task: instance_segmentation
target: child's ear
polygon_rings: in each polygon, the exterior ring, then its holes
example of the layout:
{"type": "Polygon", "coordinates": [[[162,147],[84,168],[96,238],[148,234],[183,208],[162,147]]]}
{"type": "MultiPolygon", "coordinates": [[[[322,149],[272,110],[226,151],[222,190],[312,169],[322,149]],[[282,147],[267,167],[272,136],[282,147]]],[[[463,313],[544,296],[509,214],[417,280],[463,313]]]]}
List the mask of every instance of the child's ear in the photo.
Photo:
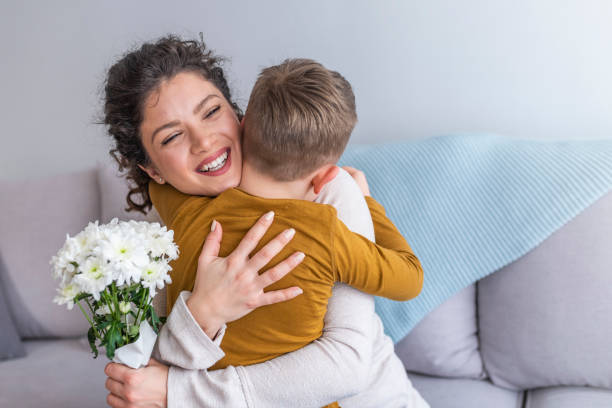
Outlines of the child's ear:
{"type": "Polygon", "coordinates": [[[159,184],[164,184],[165,182],[163,178],[154,167],[145,167],[139,164],[138,163],[138,167],[149,175],[150,178],[154,180],[159,184]]]}
{"type": "Polygon", "coordinates": [[[324,186],[328,183],[335,178],[339,171],[339,167],[335,165],[328,165],[322,169],[313,177],[312,182],[313,189],[315,194],[318,195],[324,186]]]}

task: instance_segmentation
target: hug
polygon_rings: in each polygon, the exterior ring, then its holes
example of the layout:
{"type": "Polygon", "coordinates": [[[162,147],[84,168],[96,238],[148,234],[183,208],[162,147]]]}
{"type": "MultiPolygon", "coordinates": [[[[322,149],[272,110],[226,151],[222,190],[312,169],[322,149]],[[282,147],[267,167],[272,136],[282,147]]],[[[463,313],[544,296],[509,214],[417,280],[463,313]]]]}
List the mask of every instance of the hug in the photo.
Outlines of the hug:
{"type": "MultiPolygon", "coordinates": [[[[137,185],[129,194],[127,203],[142,211],[154,205],[165,225],[174,232],[180,252],[167,293],[168,323],[161,329],[156,352],[160,361],[151,362],[160,376],[156,381],[167,386],[161,396],[170,406],[235,405],[228,397],[255,401],[256,407],[277,404],[263,386],[253,385],[253,393],[227,392],[229,386],[240,383],[239,368],[255,385],[265,377],[268,387],[285,389],[288,404],[359,406],[428,406],[412,386],[372,306],[372,294],[405,301],[419,295],[424,278],[420,262],[380,205],[369,194],[367,182],[360,176],[361,188],[346,171],[335,166],[345,148],[356,121],[355,99],[350,84],[339,74],[311,60],[293,59],[263,70],[254,86],[244,118],[233,102],[217,58],[202,44],[169,36],[126,55],[110,69],[106,87],[105,122],[116,141],[115,156],[137,185]],[[369,305],[369,313],[363,317],[375,331],[354,345],[349,340],[326,339],[325,326],[352,326],[335,317],[369,305]],[[348,296],[357,306],[340,299],[345,312],[335,313],[332,298],[348,296]],[[276,367],[277,377],[271,382],[269,368],[276,367]],[[368,374],[372,369],[383,374],[372,379],[368,374]],[[331,292],[336,282],[348,285],[331,292]],[[218,382],[235,376],[228,386],[218,382]],[[369,348],[366,353],[353,353],[361,347],[369,348]],[[223,390],[213,396],[209,389],[223,390]]],[[[110,406],[119,406],[139,391],[126,385],[126,369],[111,363],[107,368],[110,406]]]]}

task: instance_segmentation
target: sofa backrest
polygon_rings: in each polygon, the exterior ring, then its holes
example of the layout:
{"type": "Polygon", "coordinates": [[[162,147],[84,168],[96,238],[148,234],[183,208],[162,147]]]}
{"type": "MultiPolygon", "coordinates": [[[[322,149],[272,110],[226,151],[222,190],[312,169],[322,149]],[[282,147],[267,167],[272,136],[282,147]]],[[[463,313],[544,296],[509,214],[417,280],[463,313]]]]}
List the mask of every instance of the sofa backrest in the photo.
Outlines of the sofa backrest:
{"type": "Polygon", "coordinates": [[[612,193],[609,193],[556,232],[528,254],[478,283],[478,313],[481,353],[485,368],[494,383],[507,388],[521,389],[565,385],[588,386],[612,388],[612,193]]]}
{"type": "Polygon", "coordinates": [[[89,222],[100,218],[100,202],[96,169],[89,169],[77,172],[34,181],[14,182],[0,182],[0,254],[5,268],[1,281],[19,333],[22,338],[59,337],[68,337],[85,334],[89,325],[77,307],[70,311],[53,303],[58,283],[53,279],[49,262],[64,243],[67,234],[74,235],[83,229],[89,222]]]}

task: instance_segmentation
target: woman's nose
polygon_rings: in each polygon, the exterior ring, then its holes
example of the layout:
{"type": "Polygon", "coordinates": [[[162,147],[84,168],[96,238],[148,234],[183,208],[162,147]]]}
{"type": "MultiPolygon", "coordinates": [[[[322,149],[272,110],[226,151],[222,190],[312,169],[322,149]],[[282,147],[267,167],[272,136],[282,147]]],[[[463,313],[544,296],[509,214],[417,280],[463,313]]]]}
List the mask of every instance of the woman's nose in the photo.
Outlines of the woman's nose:
{"type": "Polygon", "coordinates": [[[213,137],[205,132],[201,130],[196,130],[191,132],[190,131],[191,143],[191,150],[193,154],[196,154],[210,150],[213,146],[212,145],[213,141],[213,137]]]}

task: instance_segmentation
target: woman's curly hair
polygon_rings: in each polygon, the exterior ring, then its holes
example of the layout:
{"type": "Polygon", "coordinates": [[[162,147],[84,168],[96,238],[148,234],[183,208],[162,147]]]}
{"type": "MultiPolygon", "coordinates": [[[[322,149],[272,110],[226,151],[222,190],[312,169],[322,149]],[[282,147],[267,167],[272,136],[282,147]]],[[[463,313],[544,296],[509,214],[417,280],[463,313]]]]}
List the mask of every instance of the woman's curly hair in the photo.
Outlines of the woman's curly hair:
{"type": "Polygon", "coordinates": [[[145,214],[151,209],[152,205],[148,192],[148,183],[151,177],[137,166],[146,166],[151,163],[141,141],[140,128],[143,117],[144,104],[149,95],[159,88],[160,84],[182,72],[194,72],[199,73],[218,88],[233,108],[240,120],[243,112],[231,98],[231,94],[221,64],[223,60],[207,50],[203,41],[185,41],[173,35],[168,35],[152,43],[145,43],[137,49],[127,53],[109,69],[104,88],[104,117],[103,122],[108,128],[108,133],[114,138],[115,146],[109,153],[117,161],[120,171],[127,170],[126,177],[130,184],[130,189],[127,197],[128,211],[136,210],[145,214]]]}

